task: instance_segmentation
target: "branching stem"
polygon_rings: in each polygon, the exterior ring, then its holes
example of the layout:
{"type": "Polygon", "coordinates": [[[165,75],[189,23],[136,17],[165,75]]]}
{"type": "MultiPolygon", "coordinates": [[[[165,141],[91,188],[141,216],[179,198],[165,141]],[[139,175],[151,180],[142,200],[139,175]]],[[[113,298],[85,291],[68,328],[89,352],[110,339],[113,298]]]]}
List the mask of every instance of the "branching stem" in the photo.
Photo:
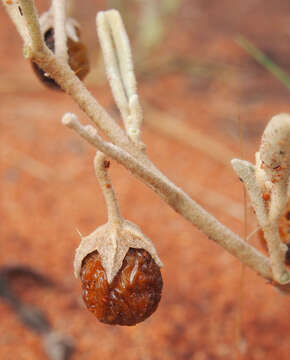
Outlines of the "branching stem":
{"type": "Polygon", "coordinates": [[[149,167],[144,165],[125,151],[113,144],[104,141],[97,133],[96,129],[89,125],[83,126],[78,122],[75,116],[70,116],[67,114],[63,119],[63,123],[67,126],[73,129],[90,143],[110,157],[119,162],[133,174],[153,190],[178,213],[195,225],[211,239],[220,245],[266,279],[272,279],[271,269],[269,260],[250,245],[229,229],[220,223],[210,214],[205,210],[178,187],[171,182],[162,174],[158,171],[154,170],[153,164],[149,167]]]}

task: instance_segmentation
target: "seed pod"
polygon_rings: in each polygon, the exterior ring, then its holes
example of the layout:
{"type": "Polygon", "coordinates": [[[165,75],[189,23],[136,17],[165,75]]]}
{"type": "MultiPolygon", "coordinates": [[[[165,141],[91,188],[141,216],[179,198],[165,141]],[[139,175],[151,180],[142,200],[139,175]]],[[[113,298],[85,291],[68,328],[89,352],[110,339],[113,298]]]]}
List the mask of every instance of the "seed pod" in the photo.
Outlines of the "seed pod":
{"type": "Polygon", "coordinates": [[[140,229],[134,224],[124,219],[117,232],[109,222],[98,228],[91,234],[83,238],[76,252],[74,264],[76,277],[80,276],[82,282],[83,298],[87,307],[100,321],[108,324],[129,325],[134,325],[146,319],[155,311],[161,298],[162,280],[160,269],[162,264],[151,241],[143,235],[140,229]]]}
{"type": "MultiPolygon", "coordinates": [[[[86,46],[80,41],[80,33],[79,28],[76,22],[69,18],[67,21],[67,44],[69,64],[72,70],[73,70],[80,80],[83,80],[89,71],[89,64],[87,50],[86,46]]],[[[48,48],[53,52],[55,51],[54,36],[53,22],[51,17],[46,12],[40,22],[45,42],[48,48]]],[[[34,62],[31,62],[33,70],[39,79],[45,86],[55,90],[63,91],[58,84],[34,62]]]]}
{"type": "Polygon", "coordinates": [[[161,298],[162,280],[160,269],[148,252],[142,249],[136,249],[130,248],[123,261],[122,265],[110,285],[108,282],[105,271],[102,265],[101,258],[97,251],[92,252],[84,259],[80,275],[82,283],[83,294],[83,298],[88,309],[91,312],[102,322],[109,324],[128,325],[134,325],[148,318],[156,309],[161,298]]]}

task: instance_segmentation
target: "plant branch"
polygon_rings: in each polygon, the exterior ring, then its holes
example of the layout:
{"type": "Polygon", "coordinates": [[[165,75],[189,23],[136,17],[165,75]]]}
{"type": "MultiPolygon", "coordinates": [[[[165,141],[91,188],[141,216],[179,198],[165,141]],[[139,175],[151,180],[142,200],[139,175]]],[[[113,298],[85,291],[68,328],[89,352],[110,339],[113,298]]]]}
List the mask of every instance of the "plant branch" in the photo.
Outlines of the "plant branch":
{"type": "Polygon", "coordinates": [[[66,37],[66,0],[52,0],[52,6],[54,18],[54,35],[55,53],[56,57],[61,61],[68,63],[67,35],[66,37]]]}
{"type": "Polygon", "coordinates": [[[18,32],[22,38],[26,46],[32,46],[31,37],[28,30],[26,20],[25,22],[25,18],[22,14],[22,11],[23,11],[20,7],[21,11],[21,12],[20,12],[18,3],[10,1],[5,0],[1,0],[8,14],[15,25],[18,32]]]}
{"type": "Polygon", "coordinates": [[[104,58],[108,80],[110,84],[115,101],[120,111],[127,134],[139,147],[144,148],[144,144],[141,143],[141,134],[140,130],[143,120],[143,115],[142,110],[137,93],[137,88],[129,40],[122,20],[120,14],[115,10],[111,10],[104,12],[99,12],[96,18],[97,26],[97,30],[104,58]]]}
{"type": "Polygon", "coordinates": [[[264,203],[262,191],[259,187],[256,182],[255,173],[255,167],[249,162],[244,160],[236,159],[232,159],[231,163],[234,170],[245,185],[250,197],[252,206],[253,206],[256,215],[259,223],[262,228],[264,228],[268,222],[268,218],[264,203]]]}
{"type": "MultiPolygon", "coordinates": [[[[109,115],[105,110],[90,93],[84,85],[70,68],[70,66],[59,61],[53,53],[45,46],[42,38],[38,19],[33,0],[20,0],[23,7],[23,16],[27,24],[28,33],[32,39],[32,44],[28,51],[27,57],[34,61],[43,71],[47,73],[60,85],[63,90],[67,92],[94,123],[101,129],[104,134],[109,137],[112,142],[123,148],[131,154],[137,157],[145,159],[142,153],[130,140],[121,128],[109,115]]],[[[17,22],[15,24],[18,29],[18,19],[11,18],[17,22]]]]}
{"type": "Polygon", "coordinates": [[[262,276],[267,279],[272,279],[271,269],[269,260],[237,235],[216,220],[212,215],[208,213],[185,193],[179,188],[168,180],[163,174],[144,165],[125,151],[118,147],[101,139],[96,130],[90,125],[84,126],[79,123],[76,117],[67,114],[63,119],[63,123],[67,126],[73,129],[90,143],[108,156],[119,162],[135,176],[152,189],[179,214],[195,225],[211,239],[216,242],[237,258],[262,276]]]}
{"type": "Polygon", "coordinates": [[[27,29],[29,33],[31,40],[31,51],[35,52],[35,53],[43,51],[45,47],[44,41],[41,33],[40,28],[37,11],[34,5],[34,1],[32,0],[19,0],[19,3],[22,10],[23,16],[25,19],[27,25],[27,29]]]}

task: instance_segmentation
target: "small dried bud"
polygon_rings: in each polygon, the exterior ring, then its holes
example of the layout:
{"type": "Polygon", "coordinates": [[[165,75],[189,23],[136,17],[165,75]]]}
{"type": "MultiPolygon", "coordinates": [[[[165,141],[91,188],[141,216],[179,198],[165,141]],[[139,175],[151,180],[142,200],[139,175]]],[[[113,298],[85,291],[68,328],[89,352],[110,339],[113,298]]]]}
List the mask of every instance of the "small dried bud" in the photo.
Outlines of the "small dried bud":
{"type": "MultiPolygon", "coordinates": [[[[81,81],[89,73],[89,64],[87,50],[86,46],[81,42],[79,41],[80,33],[79,29],[76,24],[78,24],[71,19],[68,19],[67,34],[67,44],[68,52],[69,64],[71,68],[75,73],[81,81]]],[[[48,48],[53,52],[55,51],[54,36],[54,31],[50,17],[45,17],[45,20],[41,22],[42,24],[42,30],[44,35],[44,40],[48,48]],[[50,27],[47,27],[49,23],[50,27]]],[[[45,86],[55,90],[62,90],[58,84],[34,62],[31,62],[34,71],[37,76],[40,80],[45,86]]]]}
{"type": "Polygon", "coordinates": [[[80,276],[82,281],[83,297],[87,307],[101,321],[109,324],[134,325],[150,316],[156,309],[160,300],[162,287],[162,280],[160,270],[161,262],[151,241],[143,235],[141,231],[135,224],[122,219],[120,225],[116,227],[109,222],[98,228],[91,234],[83,238],[80,245],[76,251],[74,265],[76,277],[80,276]]]}
{"type": "Polygon", "coordinates": [[[83,298],[89,311],[93,313],[100,321],[109,324],[128,325],[134,325],[148,318],[156,309],[161,297],[162,286],[163,284],[160,269],[148,252],[142,249],[136,249],[130,248],[125,257],[121,267],[111,283],[109,284],[107,278],[106,273],[102,265],[101,258],[96,250],[85,257],[81,270],[81,275],[83,294],[83,298]]]}

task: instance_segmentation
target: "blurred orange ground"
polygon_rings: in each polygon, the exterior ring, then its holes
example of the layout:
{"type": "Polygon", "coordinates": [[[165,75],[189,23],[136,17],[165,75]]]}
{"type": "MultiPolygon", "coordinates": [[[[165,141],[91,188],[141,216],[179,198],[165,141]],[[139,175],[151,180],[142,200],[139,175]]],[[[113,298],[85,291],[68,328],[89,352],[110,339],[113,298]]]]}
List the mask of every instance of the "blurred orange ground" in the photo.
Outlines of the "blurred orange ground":
{"type": "MultiPolygon", "coordinates": [[[[16,289],[24,300],[43,309],[56,329],[75,338],[76,352],[73,359],[82,360],[108,359],[153,360],[199,360],[236,359],[234,350],[240,283],[240,263],[216,245],[173,211],[153,193],[113,161],[110,171],[124,217],[138,224],[146,235],[152,239],[164,264],[162,271],[164,283],[162,300],[155,314],[148,320],[134,327],[110,327],[97,322],[83,306],[80,296],[80,283],[73,278],[72,260],[79,241],[76,229],[86,235],[106,221],[104,202],[95,177],[92,164],[95,150],[62,125],[60,119],[65,111],[76,112],[83,123],[89,121],[67,95],[45,90],[34,76],[28,62],[22,57],[21,42],[5,12],[1,8],[0,17],[1,28],[0,37],[1,66],[0,79],[0,214],[1,218],[0,265],[27,264],[63,284],[64,291],[19,284],[16,289]]],[[[239,234],[243,234],[243,188],[228,164],[232,156],[240,157],[239,120],[244,130],[243,143],[245,158],[253,161],[263,129],[272,115],[282,112],[290,112],[289,91],[239,47],[234,39],[241,32],[290,74],[290,5],[284,1],[266,2],[259,0],[245,0],[241,2],[221,1],[184,0],[160,50],[151,54],[151,59],[178,55],[180,64],[172,71],[167,71],[167,63],[154,70],[138,70],[139,89],[145,108],[144,138],[150,157],[161,170],[224,223],[239,234]]],[[[240,359],[254,360],[289,359],[289,298],[279,295],[272,287],[250,270],[246,270],[244,288],[243,331],[247,344],[240,359]]],[[[0,301],[0,360],[35,360],[46,359],[39,336],[26,329],[7,305],[0,301]]],[[[83,25],[94,68],[98,50],[93,16],[100,8],[92,1],[80,10],[79,19],[83,25]]],[[[108,86],[92,74],[86,81],[93,94],[118,119],[108,86]]],[[[254,218],[249,217],[249,232],[255,228],[254,218]]],[[[40,1],[40,7],[44,9],[45,1],[40,1]]],[[[260,246],[254,237],[253,245],[260,246]]]]}

